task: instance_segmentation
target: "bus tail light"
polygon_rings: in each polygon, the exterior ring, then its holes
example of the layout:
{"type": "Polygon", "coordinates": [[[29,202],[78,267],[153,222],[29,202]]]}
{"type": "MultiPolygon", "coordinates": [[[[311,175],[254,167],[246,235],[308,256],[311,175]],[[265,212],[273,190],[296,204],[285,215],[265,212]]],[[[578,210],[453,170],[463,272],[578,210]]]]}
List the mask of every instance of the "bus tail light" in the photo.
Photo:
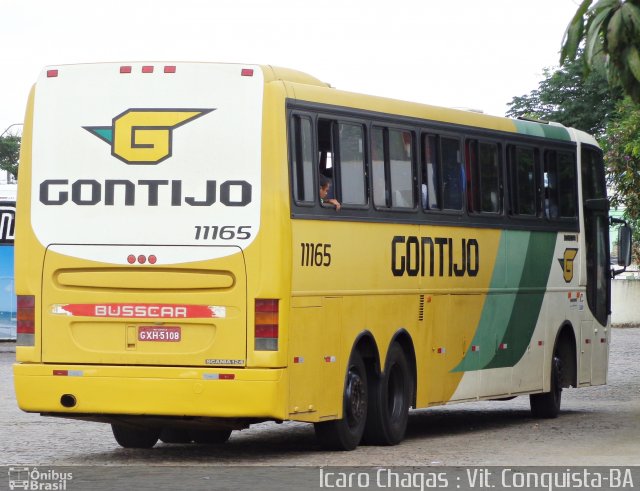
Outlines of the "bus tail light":
{"type": "Polygon", "coordinates": [[[278,351],[279,317],[279,301],[276,299],[255,299],[255,328],[254,332],[255,342],[255,350],[260,351],[278,351]]]}
{"type": "Polygon", "coordinates": [[[32,295],[17,295],[17,345],[22,346],[33,346],[35,343],[35,297],[32,295]]]}

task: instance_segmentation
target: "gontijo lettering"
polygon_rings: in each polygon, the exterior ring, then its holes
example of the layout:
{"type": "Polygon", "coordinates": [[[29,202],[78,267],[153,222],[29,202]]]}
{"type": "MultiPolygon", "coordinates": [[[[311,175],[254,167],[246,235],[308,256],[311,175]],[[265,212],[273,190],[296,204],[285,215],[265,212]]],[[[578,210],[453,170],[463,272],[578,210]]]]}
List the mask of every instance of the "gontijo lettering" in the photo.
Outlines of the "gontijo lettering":
{"type": "Polygon", "coordinates": [[[183,180],[158,180],[150,179],[134,181],[123,179],[108,179],[102,182],[92,179],[80,179],[70,183],[68,179],[48,179],[41,182],[39,188],[39,202],[49,206],[64,205],[69,202],[81,206],[94,206],[102,203],[106,206],[113,206],[117,204],[123,204],[127,206],[134,206],[140,203],[139,195],[147,196],[141,206],[157,206],[161,205],[180,206],[184,204],[191,206],[211,206],[217,202],[227,207],[243,207],[251,203],[252,185],[243,180],[232,180],[219,183],[215,180],[206,180],[201,197],[183,196],[183,180]],[[121,198],[116,200],[116,194],[121,198]]]}
{"type": "Polygon", "coordinates": [[[473,277],[477,276],[480,266],[479,244],[476,238],[455,239],[448,237],[440,237],[394,236],[391,243],[391,269],[394,276],[416,276],[461,277],[466,276],[473,277]]]}

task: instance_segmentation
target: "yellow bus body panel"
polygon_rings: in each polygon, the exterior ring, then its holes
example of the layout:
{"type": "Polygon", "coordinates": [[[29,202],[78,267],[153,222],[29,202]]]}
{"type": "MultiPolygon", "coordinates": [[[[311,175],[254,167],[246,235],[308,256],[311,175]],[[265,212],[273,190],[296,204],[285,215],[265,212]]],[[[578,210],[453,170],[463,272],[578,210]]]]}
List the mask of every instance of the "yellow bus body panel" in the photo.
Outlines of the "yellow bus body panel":
{"type": "Polygon", "coordinates": [[[211,369],[176,367],[150,367],[75,365],[43,365],[19,364],[14,366],[15,388],[20,408],[26,411],[63,413],[71,417],[80,414],[148,415],[169,416],[238,417],[284,419],[287,415],[285,409],[287,379],[286,370],[262,369],[245,370],[237,369],[211,369]],[[65,394],[73,394],[78,404],[71,410],[62,406],[61,397],[65,394]],[[221,374],[232,375],[233,379],[216,378],[221,374]],[[68,372],[67,376],[53,375],[61,371],[68,372]]]}

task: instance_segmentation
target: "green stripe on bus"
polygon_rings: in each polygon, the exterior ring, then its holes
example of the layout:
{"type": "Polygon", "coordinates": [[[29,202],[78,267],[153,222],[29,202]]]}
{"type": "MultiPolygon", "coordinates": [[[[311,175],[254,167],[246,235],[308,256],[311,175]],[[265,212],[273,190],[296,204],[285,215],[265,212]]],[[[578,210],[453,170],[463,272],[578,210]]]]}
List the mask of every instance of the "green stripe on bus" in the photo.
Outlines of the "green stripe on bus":
{"type": "Polygon", "coordinates": [[[486,348],[475,352],[469,352],[453,371],[470,371],[482,369],[491,361],[495,353],[495,349],[504,337],[511,317],[516,297],[515,293],[500,293],[500,290],[509,289],[514,290],[520,283],[525,262],[521,258],[526,255],[530,238],[530,232],[512,231],[502,231],[496,261],[490,285],[490,292],[486,298],[476,334],[471,342],[471,346],[478,346],[486,348]],[[521,255],[517,255],[509,251],[520,251],[521,255]],[[513,259],[507,263],[507,258],[513,259]]]}
{"type": "Polygon", "coordinates": [[[487,295],[476,333],[465,356],[459,365],[452,372],[471,371],[492,368],[510,367],[516,364],[524,354],[533,334],[539,315],[552,263],[557,234],[544,232],[516,232],[506,231],[502,233],[498,254],[497,264],[492,277],[490,288],[491,293],[487,295]],[[500,292],[501,288],[513,292],[517,289],[518,293],[500,292]],[[513,253],[521,250],[521,254],[513,253]],[[474,352],[472,345],[477,347],[474,352]]]}
{"type": "Polygon", "coordinates": [[[523,134],[565,141],[571,141],[571,139],[568,131],[565,127],[539,123],[521,120],[513,120],[516,126],[518,132],[523,134]]]}

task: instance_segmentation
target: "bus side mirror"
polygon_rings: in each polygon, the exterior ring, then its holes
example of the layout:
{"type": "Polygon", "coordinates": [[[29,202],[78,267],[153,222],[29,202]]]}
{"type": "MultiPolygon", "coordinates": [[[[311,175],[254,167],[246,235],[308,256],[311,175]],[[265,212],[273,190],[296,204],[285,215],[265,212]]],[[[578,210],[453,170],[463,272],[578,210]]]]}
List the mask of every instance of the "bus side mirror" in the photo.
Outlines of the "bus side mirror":
{"type": "Polygon", "coordinates": [[[618,259],[618,265],[626,268],[631,264],[632,234],[631,229],[628,224],[624,223],[619,227],[618,232],[618,249],[617,253],[618,259]]]}

